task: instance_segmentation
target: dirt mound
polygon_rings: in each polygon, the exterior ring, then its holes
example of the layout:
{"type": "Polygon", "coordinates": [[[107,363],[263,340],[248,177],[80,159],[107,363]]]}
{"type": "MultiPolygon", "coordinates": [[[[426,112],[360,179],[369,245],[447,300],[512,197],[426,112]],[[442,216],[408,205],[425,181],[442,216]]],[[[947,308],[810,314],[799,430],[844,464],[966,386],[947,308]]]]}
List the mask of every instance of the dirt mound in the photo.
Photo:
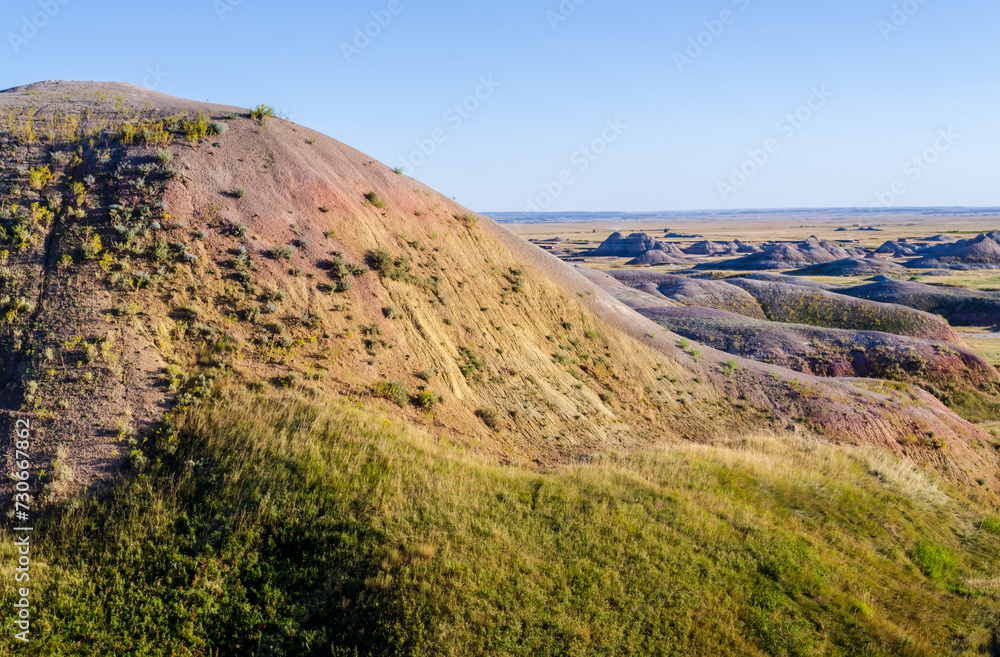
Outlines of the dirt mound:
{"type": "Polygon", "coordinates": [[[961,344],[961,338],[946,322],[933,315],[900,305],[877,302],[804,286],[737,278],[728,280],[734,285],[740,286],[754,296],[763,309],[767,319],[778,322],[866,331],[879,331],[920,338],[961,344]]]}
{"type": "Polygon", "coordinates": [[[722,281],[692,279],[677,275],[641,273],[624,270],[613,270],[606,273],[621,283],[656,295],[661,295],[683,305],[698,306],[723,310],[761,319],[766,318],[763,311],[752,295],[741,288],[722,281]]]}
{"type": "Polygon", "coordinates": [[[670,251],[663,243],[644,233],[635,233],[625,236],[619,232],[615,232],[610,236],[596,249],[585,254],[592,257],[620,257],[635,258],[653,250],[659,250],[670,251]]]}
{"type": "Polygon", "coordinates": [[[914,245],[901,241],[885,241],[875,252],[875,254],[886,255],[897,257],[907,257],[917,255],[918,249],[914,245]]]}
{"type": "Polygon", "coordinates": [[[846,288],[838,289],[839,293],[859,298],[905,306],[944,317],[951,325],[970,326],[994,326],[1000,323],[1000,293],[926,284],[913,281],[902,281],[884,280],[846,288]]]}
{"type": "Polygon", "coordinates": [[[670,254],[663,250],[657,249],[646,252],[642,255],[627,262],[626,264],[632,266],[645,266],[670,265],[687,266],[691,264],[690,261],[682,257],[678,257],[670,254]]]}
{"type": "Polygon", "coordinates": [[[789,273],[794,275],[807,276],[871,276],[877,274],[907,275],[908,271],[900,265],[888,261],[869,258],[850,258],[826,263],[819,264],[789,273]]]}
{"type": "Polygon", "coordinates": [[[710,256],[724,254],[732,250],[733,246],[729,244],[717,243],[706,240],[691,245],[683,250],[685,254],[691,255],[710,256]]]}
{"type": "Polygon", "coordinates": [[[740,270],[797,269],[821,263],[825,263],[843,259],[867,255],[867,251],[856,249],[848,250],[836,244],[819,240],[815,237],[811,237],[807,240],[799,243],[782,243],[762,246],[760,252],[722,263],[707,263],[697,266],[701,268],[731,269],[740,270]]]}
{"type": "Polygon", "coordinates": [[[922,257],[907,264],[910,268],[971,270],[974,269],[1000,269],[1000,235],[993,233],[980,235],[974,238],[930,247],[922,251],[922,257]]]}

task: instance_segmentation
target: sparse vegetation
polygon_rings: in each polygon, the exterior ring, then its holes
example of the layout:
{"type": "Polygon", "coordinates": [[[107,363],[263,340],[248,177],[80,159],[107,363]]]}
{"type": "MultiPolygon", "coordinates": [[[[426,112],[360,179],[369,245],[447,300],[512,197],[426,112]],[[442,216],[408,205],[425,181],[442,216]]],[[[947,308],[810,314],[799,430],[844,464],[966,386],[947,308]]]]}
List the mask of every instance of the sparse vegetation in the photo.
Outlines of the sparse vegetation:
{"type": "Polygon", "coordinates": [[[378,272],[380,276],[399,281],[411,278],[411,268],[409,259],[405,257],[398,257],[394,258],[389,252],[383,249],[378,249],[369,253],[368,260],[371,267],[374,271],[378,272]]]}
{"type": "Polygon", "coordinates": [[[285,245],[277,248],[272,248],[269,253],[270,257],[279,261],[290,261],[293,256],[299,251],[294,245],[285,245]]]}
{"type": "Polygon", "coordinates": [[[249,110],[249,118],[257,121],[263,125],[268,118],[272,118],[276,116],[276,111],[273,107],[266,105],[258,105],[256,108],[249,110]]]}
{"type": "Polygon", "coordinates": [[[405,406],[409,398],[409,394],[407,388],[399,382],[389,381],[378,381],[372,385],[372,393],[377,397],[383,398],[401,407],[405,406]]]}

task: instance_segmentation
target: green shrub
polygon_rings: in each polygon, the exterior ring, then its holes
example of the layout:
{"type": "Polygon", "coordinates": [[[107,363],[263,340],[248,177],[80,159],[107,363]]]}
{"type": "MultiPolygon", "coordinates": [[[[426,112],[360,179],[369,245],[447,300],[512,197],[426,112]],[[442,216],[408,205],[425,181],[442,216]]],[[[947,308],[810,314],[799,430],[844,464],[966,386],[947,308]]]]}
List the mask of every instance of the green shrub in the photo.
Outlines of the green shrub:
{"type": "Polygon", "coordinates": [[[376,192],[373,191],[365,194],[365,198],[370,204],[379,209],[385,208],[385,201],[378,196],[376,192]]]}
{"type": "Polygon", "coordinates": [[[459,368],[465,378],[471,383],[480,383],[483,379],[483,374],[487,364],[481,359],[468,347],[462,347],[460,350],[460,357],[459,368]]]}
{"type": "Polygon", "coordinates": [[[401,407],[405,406],[409,398],[409,394],[407,389],[403,384],[393,381],[383,381],[376,381],[371,387],[372,393],[374,396],[385,399],[401,407]]]}

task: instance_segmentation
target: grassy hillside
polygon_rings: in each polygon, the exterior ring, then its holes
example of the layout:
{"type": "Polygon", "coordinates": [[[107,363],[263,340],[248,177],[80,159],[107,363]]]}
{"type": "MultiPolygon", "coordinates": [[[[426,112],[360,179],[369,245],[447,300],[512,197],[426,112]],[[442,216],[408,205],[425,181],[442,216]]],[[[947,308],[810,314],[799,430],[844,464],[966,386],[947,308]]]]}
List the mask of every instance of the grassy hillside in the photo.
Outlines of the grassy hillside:
{"type": "MultiPolygon", "coordinates": [[[[292,391],[264,396],[223,385],[216,400],[196,405],[167,422],[151,460],[123,478],[105,495],[60,503],[39,523],[41,633],[45,638],[16,654],[57,655],[540,655],[993,655],[998,648],[1000,522],[977,501],[961,498],[912,467],[869,449],[841,449],[796,438],[748,438],[705,445],[675,443],[650,452],[611,456],[542,473],[497,466],[343,400],[322,400],[292,391]]],[[[11,541],[3,540],[3,578],[12,567],[11,541]]],[[[2,605],[14,602],[4,588],[2,605]]]]}

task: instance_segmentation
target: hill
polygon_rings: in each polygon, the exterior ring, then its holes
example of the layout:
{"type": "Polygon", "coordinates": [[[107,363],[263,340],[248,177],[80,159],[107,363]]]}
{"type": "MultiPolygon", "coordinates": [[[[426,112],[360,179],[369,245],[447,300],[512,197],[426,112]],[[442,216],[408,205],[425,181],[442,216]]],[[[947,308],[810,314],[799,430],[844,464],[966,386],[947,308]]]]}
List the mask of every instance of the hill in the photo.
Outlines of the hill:
{"type": "MultiPolygon", "coordinates": [[[[266,105],[253,110],[185,101],[120,83],[48,82],[0,92],[4,168],[0,180],[3,424],[10,436],[17,419],[31,423],[34,641],[25,649],[0,644],[0,654],[72,655],[807,654],[986,654],[997,646],[998,457],[994,438],[915,385],[874,380],[826,379],[732,356],[666,331],[630,308],[644,298],[607,275],[572,267],[421,184],[324,135],[278,118],[266,105]]],[[[0,577],[13,581],[17,555],[10,529],[0,530],[0,577]]],[[[4,586],[0,602],[12,608],[16,592],[4,586]]],[[[1,492],[10,507],[13,480],[1,492]]],[[[8,471],[18,461],[8,444],[8,471]]]]}

